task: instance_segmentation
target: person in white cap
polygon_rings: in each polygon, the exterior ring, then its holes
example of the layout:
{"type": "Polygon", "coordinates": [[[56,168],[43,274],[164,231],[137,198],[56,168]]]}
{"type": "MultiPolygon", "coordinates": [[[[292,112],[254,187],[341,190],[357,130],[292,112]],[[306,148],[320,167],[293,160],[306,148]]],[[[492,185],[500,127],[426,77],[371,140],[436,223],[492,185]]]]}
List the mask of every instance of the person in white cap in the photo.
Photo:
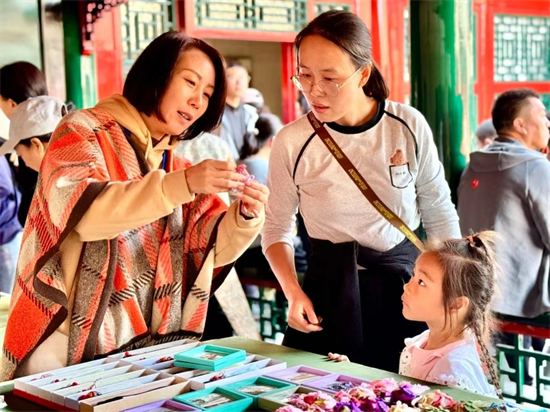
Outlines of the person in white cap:
{"type": "Polygon", "coordinates": [[[50,96],[40,96],[31,98],[16,106],[11,115],[9,138],[0,148],[0,157],[15,149],[18,155],[22,158],[26,165],[38,172],[48,146],[50,138],[53,132],[62,118],[67,112],[66,106],[62,101],[50,96]]]}
{"type": "Polygon", "coordinates": [[[15,107],[10,113],[11,122],[9,132],[9,139],[0,146],[0,290],[11,295],[13,287],[17,261],[22,238],[22,228],[18,218],[18,210],[21,203],[21,196],[15,185],[7,160],[4,156],[14,149],[28,167],[38,171],[49,143],[50,136],[63,116],[67,112],[63,102],[52,97],[42,96],[28,99],[15,107]]]}

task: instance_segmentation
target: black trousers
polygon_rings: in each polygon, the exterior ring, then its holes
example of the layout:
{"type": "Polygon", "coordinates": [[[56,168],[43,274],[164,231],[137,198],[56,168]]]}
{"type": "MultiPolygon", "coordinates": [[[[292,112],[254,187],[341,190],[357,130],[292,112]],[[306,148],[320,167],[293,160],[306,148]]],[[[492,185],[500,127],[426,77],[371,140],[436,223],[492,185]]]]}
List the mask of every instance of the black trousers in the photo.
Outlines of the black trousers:
{"type": "Polygon", "coordinates": [[[372,367],[394,372],[398,371],[400,354],[404,347],[404,339],[418,335],[428,327],[423,323],[407,321],[403,316],[401,298],[403,287],[410,279],[418,251],[410,241],[405,240],[390,251],[380,252],[361,246],[354,242],[335,244],[322,240],[311,239],[312,253],[302,288],[312,301],[317,315],[323,318],[322,325],[324,331],[305,334],[288,327],[283,344],[287,346],[324,355],[333,352],[347,355],[353,361],[372,367]],[[358,270],[358,264],[365,269],[358,270]]]}

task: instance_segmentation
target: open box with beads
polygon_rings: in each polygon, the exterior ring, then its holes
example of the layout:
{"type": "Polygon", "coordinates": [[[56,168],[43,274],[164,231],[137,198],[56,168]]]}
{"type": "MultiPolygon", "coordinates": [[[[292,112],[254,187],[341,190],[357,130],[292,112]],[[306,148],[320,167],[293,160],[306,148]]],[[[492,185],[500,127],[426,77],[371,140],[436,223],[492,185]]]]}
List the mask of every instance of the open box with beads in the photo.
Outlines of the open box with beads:
{"type": "Polygon", "coordinates": [[[40,397],[49,400],[58,405],[65,405],[65,399],[70,396],[72,396],[90,391],[101,391],[103,388],[135,379],[140,377],[147,373],[145,369],[130,365],[121,369],[125,369],[124,373],[115,375],[108,373],[106,373],[100,376],[94,376],[94,380],[82,379],[87,381],[74,386],[71,384],[65,387],[57,389],[47,393],[46,388],[41,389],[43,392],[40,397]]]}
{"type": "Polygon", "coordinates": [[[189,382],[176,377],[171,377],[171,379],[163,379],[155,381],[148,385],[144,385],[121,392],[100,397],[92,398],[80,402],[80,412],[106,412],[119,411],[142,406],[154,402],[170,400],[175,397],[189,392],[189,382]]]}
{"type": "Polygon", "coordinates": [[[97,405],[98,403],[106,401],[110,399],[139,394],[169,385],[175,378],[170,375],[157,373],[146,369],[141,375],[129,380],[98,388],[89,389],[75,394],[71,394],[65,397],[65,406],[70,409],[79,410],[80,402],[85,400],[97,405]]]}
{"type": "Polygon", "coordinates": [[[329,375],[319,378],[308,381],[304,386],[317,390],[319,390],[330,393],[336,393],[342,390],[348,390],[354,387],[359,386],[364,383],[369,383],[370,381],[363,379],[358,378],[351,376],[339,374],[335,374],[333,375],[329,375]]]}
{"type": "Polygon", "coordinates": [[[214,387],[216,388],[205,389],[198,391],[191,392],[187,394],[176,396],[173,400],[184,403],[202,410],[222,412],[243,412],[253,405],[253,399],[233,391],[219,387],[214,387]]]}
{"type": "Polygon", "coordinates": [[[184,346],[190,348],[191,348],[201,343],[197,340],[189,339],[180,339],[182,340],[173,341],[160,344],[156,345],[146,346],[140,348],[109,355],[108,358],[120,360],[126,360],[135,356],[147,354],[175,347],[180,347],[184,346]]]}
{"type": "Polygon", "coordinates": [[[267,374],[266,377],[273,378],[281,380],[297,385],[306,385],[310,381],[314,379],[318,379],[325,376],[334,375],[334,373],[326,371],[319,369],[313,368],[303,365],[297,366],[282,370],[267,374]]]}
{"type": "Polygon", "coordinates": [[[121,363],[113,359],[109,359],[105,358],[91,361],[46,372],[31,375],[20,378],[14,380],[14,393],[17,394],[19,392],[28,393],[34,396],[39,396],[39,391],[41,387],[86,374],[109,370],[121,366],[121,363]]]}
{"type": "Polygon", "coordinates": [[[255,377],[282,370],[286,368],[286,362],[268,358],[258,355],[251,355],[246,358],[244,363],[215,372],[204,374],[197,376],[189,376],[191,373],[182,373],[175,375],[183,378],[190,379],[191,390],[198,390],[227,385],[238,381],[255,377]]]}
{"type": "Polygon", "coordinates": [[[141,412],[180,411],[200,411],[200,409],[195,408],[186,404],[170,400],[164,400],[152,403],[144,405],[121,411],[122,412],[141,412]]]}
{"type": "MultiPolygon", "coordinates": [[[[130,351],[132,352],[126,352],[120,357],[121,354],[113,355],[109,358],[120,360],[126,362],[135,363],[149,359],[153,358],[158,359],[164,356],[171,357],[173,358],[175,354],[189,350],[201,345],[199,341],[186,340],[190,342],[183,344],[175,345],[164,347],[160,349],[151,350],[144,352],[138,352],[141,350],[130,351]],[[129,354],[132,356],[125,356],[125,354],[129,354]]],[[[157,348],[153,346],[154,347],[144,348],[142,349],[148,349],[157,348]]]]}

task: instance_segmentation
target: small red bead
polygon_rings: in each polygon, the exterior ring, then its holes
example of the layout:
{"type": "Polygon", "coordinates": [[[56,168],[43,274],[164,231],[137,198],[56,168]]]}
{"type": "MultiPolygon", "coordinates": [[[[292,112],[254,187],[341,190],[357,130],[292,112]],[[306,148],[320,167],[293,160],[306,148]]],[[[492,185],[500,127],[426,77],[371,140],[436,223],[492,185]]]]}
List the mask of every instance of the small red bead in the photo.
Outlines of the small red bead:
{"type": "Polygon", "coordinates": [[[473,189],[477,188],[479,184],[479,180],[476,179],[472,181],[472,187],[473,189]]]}

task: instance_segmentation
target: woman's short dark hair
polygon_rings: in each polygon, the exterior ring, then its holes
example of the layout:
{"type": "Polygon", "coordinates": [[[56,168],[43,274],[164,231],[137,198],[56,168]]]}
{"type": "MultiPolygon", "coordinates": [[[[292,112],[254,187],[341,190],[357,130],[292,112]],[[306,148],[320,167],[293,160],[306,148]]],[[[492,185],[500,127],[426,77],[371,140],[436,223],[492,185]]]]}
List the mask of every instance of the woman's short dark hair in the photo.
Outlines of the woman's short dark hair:
{"type": "Polygon", "coordinates": [[[48,133],[46,134],[29,138],[23,139],[18,142],[18,144],[22,144],[23,146],[30,147],[31,145],[31,141],[34,137],[40,141],[45,144],[45,143],[49,143],[50,140],[53,133],[48,133]]]}
{"type": "Polygon", "coordinates": [[[43,72],[31,63],[21,61],[0,67],[0,95],[5,99],[12,99],[17,105],[30,98],[48,95],[48,91],[45,76],[43,72]]]}
{"type": "Polygon", "coordinates": [[[372,55],[372,41],[370,32],[363,21],[356,15],[350,12],[339,10],[330,10],[320,15],[310,22],[297,36],[294,42],[297,58],[299,58],[299,51],[301,43],[307,36],[318,35],[335,44],[347,54],[357,69],[371,65],[371,74],[367,83],[363,88],[365,94],[378,100],[383,100],[388,98],[389,94],[389,89],[378,67],[374,61],[372,55]]]}
{"type": "Polygon", "coordinates": [[[278,133],[283,126],[279,117],[271,113],[261,113],[255,124],[256,132],[254,136],[246,136],[244,142],[240,159],[243,160],[258,153],[269,141],[272,138],[278,133]]]}
{"type": "Polygon", "coordinates": [[[181,140],[191,139],[202,133],[215,129],[220,123],[225,106],[226,92],[225,63],[223,58],[218,51],[203,41],[199,39],[189,37],[182,33],[175,31],[170,31],[159,36],[148,45],[135,62],[128,74],[124,85],[123,94],[137,110],[149,116],[153,115],[163,122],[164,120],[160,111],[161,103],[172,78],[176,66],[182,54],[189,50],[196,49],[206,54],[211,60],[215,70],[215,81],[213,94],[209,101],[206,111],[199,119],[180,136],[181,140]]]}
{"type": "Polygon", "coordinates": [[[492,109],[492,118],[493,124],[497,132],[499,132],[511,128],[521,109],[527,102],[527,99],[532,97],[539,98],[538,94],[532,90],[523,88],[525,89],[518,89],[506,91],[499,96],[495,102],[492,109]]]}

